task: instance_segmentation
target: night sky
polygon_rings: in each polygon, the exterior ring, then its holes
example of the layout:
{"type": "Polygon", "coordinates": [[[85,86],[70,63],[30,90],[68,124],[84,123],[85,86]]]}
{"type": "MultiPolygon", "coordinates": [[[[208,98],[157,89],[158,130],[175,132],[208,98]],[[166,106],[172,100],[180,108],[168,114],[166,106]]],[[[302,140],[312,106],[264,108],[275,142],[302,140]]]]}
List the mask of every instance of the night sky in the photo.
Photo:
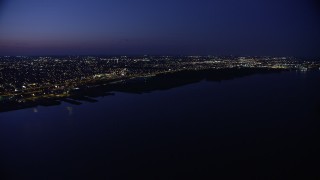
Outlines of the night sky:
{"type": "Polygon", "coordinates": [[[316,0],[0,0],[0,55],[141,55],[145,54],[158,55],[260,55],[320,57],[320,7],[316,0]]]}

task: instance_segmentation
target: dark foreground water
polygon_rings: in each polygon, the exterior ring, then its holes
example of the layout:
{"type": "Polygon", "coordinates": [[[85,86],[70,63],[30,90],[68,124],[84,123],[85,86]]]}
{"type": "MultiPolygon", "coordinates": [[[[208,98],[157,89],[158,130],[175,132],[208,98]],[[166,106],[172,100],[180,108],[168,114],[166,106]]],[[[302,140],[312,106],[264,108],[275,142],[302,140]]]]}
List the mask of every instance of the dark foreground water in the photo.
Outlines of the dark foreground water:
{"type": "Polygon", "coordinates": [[[232,178],[263,179],[290,179],[294,178],[315,179],[320,178],[320,137],[320,72],[299,73],[293,72],[286,72],[251,76],[220,82],[202,82],[164,91],[157,91],[140,95],[136,94],[117,93],[113,96],[99,98],[97,103],[87,103],[78,106],[65,103],[59,106],[34,108],[4,113],[0,113],[0,179],[166,179],[227,179],[232,178]]]}

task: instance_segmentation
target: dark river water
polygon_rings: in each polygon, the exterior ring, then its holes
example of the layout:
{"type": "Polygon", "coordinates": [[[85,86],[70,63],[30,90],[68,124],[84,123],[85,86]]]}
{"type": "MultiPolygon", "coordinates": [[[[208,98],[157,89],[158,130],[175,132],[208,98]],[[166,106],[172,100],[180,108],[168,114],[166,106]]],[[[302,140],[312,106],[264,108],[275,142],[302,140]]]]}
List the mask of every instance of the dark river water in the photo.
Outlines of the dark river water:
{"type": "Polygon", "coordinates": [[[205,81],[168,90],[139,94],[134,94],[115,92],[115,95],[98,98],[98,102],[75,105],[63,103],[59,106],[43,107],[0,113],[0,179],[151,179],[228,179],[232,178],[261,179],[290,179],[294,178],[315,179],[320,178],[320,135],[320,71],[303,73],[299,72],[290,72],[255,75],[218,82],[209,82],[205,81]]]}

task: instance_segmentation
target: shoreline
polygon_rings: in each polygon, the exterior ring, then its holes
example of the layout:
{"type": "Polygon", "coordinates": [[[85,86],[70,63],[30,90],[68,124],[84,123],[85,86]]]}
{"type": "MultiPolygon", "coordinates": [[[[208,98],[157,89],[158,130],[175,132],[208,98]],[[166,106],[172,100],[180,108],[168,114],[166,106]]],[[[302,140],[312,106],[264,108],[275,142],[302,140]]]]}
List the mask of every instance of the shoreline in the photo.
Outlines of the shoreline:
{"type": "Polygon", "coordinates": [[[257,68],[225,68],[223,69],[188,70],[166,73],[158,74],[154,76],[146,76],[130,78],[123,78],[125,79],[109,82],[101,81],[91,85],[94,87],[88,87],[89,84],[85,84],[81,86],[76,90],[71,91],[70,94],[64,95],[56,95],[43,97],[43,96],[30,100],[23,100],[24,102],[13,101],[0,103],[0,113],[25,109],[40,106],[46,106],[44,107],[60,105],[64,102],[74,105],[80,105],[84,102],[94,103],[98,101],[95,98],[114,95],[114,92],[122,92],[138,94],[148,93],[159,90],[167,90],[185,85],[192,84],[205,80],[211,82],[217,82],[225,80],[231,80],[235,78],[239,78],[256,74],[277,73],[288,71],[288,69],[257,68]]]}

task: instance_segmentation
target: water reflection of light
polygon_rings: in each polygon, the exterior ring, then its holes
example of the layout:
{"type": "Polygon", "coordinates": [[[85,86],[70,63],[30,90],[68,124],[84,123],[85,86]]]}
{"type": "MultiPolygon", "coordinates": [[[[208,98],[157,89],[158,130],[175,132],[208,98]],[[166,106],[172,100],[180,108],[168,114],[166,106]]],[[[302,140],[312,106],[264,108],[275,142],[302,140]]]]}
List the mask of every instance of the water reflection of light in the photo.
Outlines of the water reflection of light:
{"type": "Polygon", "coordinates": [[[67,110],[70,116],[71,115],[73,114],[73,108],[71,107],[66,107],[67,110]]]}
{"type": "Polygon", "coordinates": [[[33,112],[36,113],[38,113],[38,109],[37,108],[33,108],[33,112]]]}

